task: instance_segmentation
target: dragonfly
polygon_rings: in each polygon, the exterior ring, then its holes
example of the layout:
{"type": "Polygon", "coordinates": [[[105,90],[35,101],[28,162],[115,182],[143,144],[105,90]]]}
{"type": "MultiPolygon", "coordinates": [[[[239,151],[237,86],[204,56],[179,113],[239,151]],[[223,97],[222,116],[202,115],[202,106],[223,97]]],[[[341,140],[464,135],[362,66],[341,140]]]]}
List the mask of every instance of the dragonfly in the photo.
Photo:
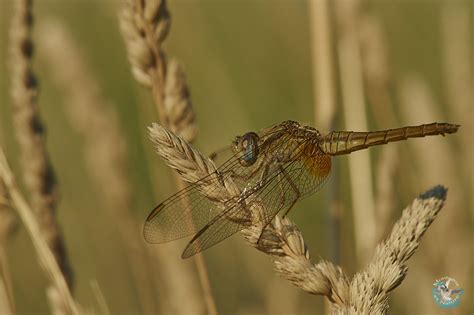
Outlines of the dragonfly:
{"type": "Polygon", "coordinates": [[[456,133],[460,125],[445,123],[432,123],[370,132],[334,131],[323,134],[315,128],[291,120],[273,125],[258,132],[248,132],[236,138],[225,152],[229,157],[213,172],[183,189],[162,202],[152,210],[145,222],[143,233],[146,241],[150,243],[163,243],[194,235],[182,253],[182,258],[188,258],[226,239],[232,235],[257,223],[264,227],[271,222],[276,215],[280,213],[285,217],[299,200],[312,194],[319,190],[329,178],[331,170],[331,161],[333,156],[348,154],[373,146],[385,144],[410,138],[456,133]],[[231,182],[235,192],[226,194],[221,191],[231,182]],[[259,210],[257,215],[255,209],[259,210]]]}

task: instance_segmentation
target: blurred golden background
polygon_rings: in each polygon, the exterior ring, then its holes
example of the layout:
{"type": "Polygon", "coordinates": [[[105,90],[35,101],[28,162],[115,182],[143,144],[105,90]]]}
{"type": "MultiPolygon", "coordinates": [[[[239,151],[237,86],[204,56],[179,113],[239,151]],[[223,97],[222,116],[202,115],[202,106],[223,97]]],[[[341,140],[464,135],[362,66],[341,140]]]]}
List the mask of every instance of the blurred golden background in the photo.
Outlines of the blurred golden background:
{"type": "MultiPolygon", "coordinates": [[[[322,129],[367,131],[436,122],[450,122],[462,125],[458,133],[444,137],[431,137],[394,143],[334,158],[334,173],[329,183],[318,193],[298,203],[289,215],[304,235],[314,261],[326,259],[340,265],[350,276],[362,268],[372,256],[375,244],[387,234],[405,206],[419,194],[439,183],[448,187],[447,202],[410,261],[407,279],[390,295],[391,314],[445,314],[432,300],[431,285],[441,276],[453,276],[466,291],[461,304],[452,314],[469,314],[474,311],[473,238],[473,93],[473,4],[470,0],[442,1],[337,1],[328,3],[328,15],[320,16],[321,1],[250,1],[179,1],[167,3],[173,22],[163,48],[167,55],[177,58],[184,67],[199,130],[194,145],[206,155],[229,144],[235,136],[290,119],[322,129]],[[360,222],[368,224],[361,230],[360,222]]],[[[158,119],[150,92],[134,81],[118,21],[121,1],[34,1],[33,68],[38,78],[40,115],[47,129],[47,147],[58,181],[60,196],[57,215],[74,275],[74,297],[83,307],[102,313],[106,304],[111,314],[175,313],[173,300],[184,304],[202,295],[192,259],[179,259],[186,240],[160,245],[145,244],[140,228],[153,207],[177,190],[172,173],[155,153],[146,128],[158,119]],[[138,228],[130,234],[124,233],[128,221],[138,228]],[[119,174],[112,174],[104,167],[109,161],[119,174]],[[125,211],[115,211],[127,204],[125,211]]],[[[204,252],[213,294],[219,314],[316,314],[324,312],[324,298],[306,294],[275,275],[269,258],[245,244],[238,235],[204,252]]],[[[48,281],[40,267],[30,239],[21,223],[3,245],[17,314],[44,314],[50,312],[45,289],[48,281]]],[[[13,124],[10,88],[9,34],[14,1],[0,1],[0,142],[22,189],[21,162],[13,124]]]]}

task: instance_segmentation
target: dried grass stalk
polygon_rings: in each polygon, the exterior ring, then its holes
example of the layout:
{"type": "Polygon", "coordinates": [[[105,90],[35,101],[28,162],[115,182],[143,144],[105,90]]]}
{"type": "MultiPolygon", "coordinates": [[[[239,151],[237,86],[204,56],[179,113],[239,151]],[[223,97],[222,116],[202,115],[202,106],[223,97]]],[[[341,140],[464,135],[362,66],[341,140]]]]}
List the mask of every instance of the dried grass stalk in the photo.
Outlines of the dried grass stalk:
{"type": "Polygon", "coordinates": [[[14,109],[14,117],[15,130],[21,152],[21,157],[24,181],[31,194],[31,202],[37,218],[40,232],[52,252],[68,286],[72,287],[73,277],[61,231],[55,217],[55,211],[58,199],[57,188],[54,172],[47,153],[45,139],[45,128],[39,116],[37,97],[38,92],[36,78],[31,67],[33,45],[31,37],[32,25],[32,2],[28,0],[14,1],[14,10],[10,32],[10,43],[11,51],[10,58],[12,82],[11,87],[12,104],[14,109]]]}
{"type": "Polygon", "coordinates": [[[13,207],[15,208],[24,224],[31,238],[39,260],[52,284],[48,289],[48,296],[53,310],[53,314],[78,314],[78,308],[72,296],[65,277],[54,255],[52,250],[47,243],[41,230],[37,218],[16,185],[14,177],[8,164],[2,148],[0,146],[0,178],[5,184],[13,207]]]}
{"type": "MultiPolygon", "coordinates": [[[[319,130],[325,131],[334,130],[335,115],[337,110],[336,99],[336,90],[335,69],[333,45],[333,31],[330,6],[330,1],[324,0],[309,0],[310,27],[312,50],[313,77],[314,85],[313,89],[314,101],[314,121],[319,130]]],[[[331,253],[331,257],[336,263],[339,261],[341,244],[339,234],[341,223],[341,215],[338,209],[339,190],[337,184],[337,179],[338,167],[336,163],[333,167],[333,180],[327,183],[329,192],[324,198],[324,204],[331,209],[325,219],[332,237],[328,244],[331,253]]]]}
{"type": "Polygon", "coordinates": [[[0,247],[3,247],[8,238],[13,232],[17,226],[17,222],[14,214],[10,206],[10,201],[8,200],[8,196],[7,191],[4,185],[3,181],[0,180],[0,247]]]}
{"type": "MultiPolygon", "coordinates": [[[[368,266],[350,281],[340,268],[327,261],[322,261],[315,265],[311,263],[309,253],[300,230],[287,218],[276,216],[273,222],[265,227],[258,223],[242,231],[245,238],[251,245],[274,258],[276,271],[296,286],[309,293],[326,296],[332,304],[332,311],[336,314],[369,313],[386,313],[388,309],[388,294],[402,282],[407,272],[407,262],[418,246],[422,236],[444,204],[447,189],[441,186],[436,186],[414,200],[403,212],[402,216],[393,228],[389,237],[377,246],[374,257],[368,266]]],[[[162,156],[167,164],[178,171],[185,181],[194,181],[213,172],[216,168],[213,162],[204,156],[183,139],[157,124],[150,126],[150,136],[156,145],[157,153],[162,156]]],[[[238,193],[238,188],[230,181],[223,183],[215,182],[216,190],[226,189],[222,196],[222,201],[228,199],[228,195],[238,193]]],[[[204,192],[211,187],[205,181],[202,187],[204,192]]],[[[254,211],[260,208],[255,206],[254,211]]]]}
{"type": "Polygon", "coordinates": [[[98,314],[105,315],[110,315],[111,313],[109,308],[102,291],[97,281],[98,280],[92,280],[90,283],[91,289],[95,296],[97,300],[98,308],[101,312],[98,314]]]}
{"type": "Polygon", "coordinates": [[[335,93],[334,66],[332,49],[330,12],[329,11],[329,1],[325,0],[310,0],[309,4],[312,41],[313,67],[315,120],[316,124],[320,130],[326,131],[331,129],[336,110],[335,93]]]}
{"type": "MultiPolygon", "coordinates": [[[[472,136],[474,133],[474,102],[474,61],[472,57],[474,52],[474,48],[472,45],[472,28],[473,24],[472,4],[460,1],[450,1],[443,4],[441,8],[441,27],[443,79],[446,92],[448,108],[449,110],[448,115],[462,125],[464,132],[459,134],[461,142],[459,146],[460,154],[463,158],[464,163],[462,163],[463,173],[466,177],[466,182],[469,182],[471,187],[474,187],[473,165],[474,155],[472,148],[472,136]]],[[[468,193],[471,197],[470,201],[471,217],[474,221],[474,194],[468,193]]]]}
{"type": "Polygon", "coordinates": [[[12,291],[11,280],[7,261],[6,257],[5,250],[2,245],[0,249],[0,314],[16,314],[16,310],[15,303],[12,291]]]}
{"type": "Polygon", "coordinates": [[[53,21],[40,26],[38,43],[49,65],[50,73],[65,95],[65,107],[66,113],[72,125],[84,138],[84,151],[87,169],[97,189],[100,193],[106,209],[110,211],[114,222],[118,225],[134,279],[143,314],[156,314],[158,310],[150,265],[144,245],[140,240],[141,232],[141,226],[130,212],[131,206],[131,188],[128,181],[127,148],[121,129],[118,117],[112,106],[102,97],[99,86],[71,37],[60,23],[53,21]]]}

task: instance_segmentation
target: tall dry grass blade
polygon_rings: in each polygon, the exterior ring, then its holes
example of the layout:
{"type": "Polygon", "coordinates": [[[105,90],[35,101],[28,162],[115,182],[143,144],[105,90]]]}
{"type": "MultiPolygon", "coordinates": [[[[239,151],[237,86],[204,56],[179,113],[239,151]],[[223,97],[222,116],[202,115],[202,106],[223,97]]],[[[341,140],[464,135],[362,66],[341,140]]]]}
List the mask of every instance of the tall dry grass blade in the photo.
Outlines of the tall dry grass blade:
{"type": "Polygon", "coordinates": [[[16,228],[17,226],[17,221],[9,202],[7,192],[2,179],[0,179],[0,314],[15,314],[16,312],[14,298],[12,290],[10,273],[9,272],[8,263],[5,251],[5,246],[8,239],[16,228]]]}
{"type": "Polygon", "coordinates": [[[93,293],[96,298],[100,312],[101,315],[110,315],[111,313],[104,296],[97,281],[98,280],[92,280],[90,284],[93,293]]]}
{"type": "Polygon", "coordinates": [[[312,54],[312,65],[314,85],[314,113],[316,126],[323,131],[332,130],[334,117],[336,110],[334,68],[332,45],[331,23],[330,18],[329,1],[325,0],[310,0],[309,5],[311,42],[312,54]]]}
{"type": "MultiPolygon", "coordinates": [[[[460,153],[464,158],[463,169],[463,174],[468,177],[468,181],[472,189],[474,186],[474,169],[472,161],[474,160],[474,152],[472,149],[472,136],[474,132],[474,68],[472,38],[474,19],[472,12],[472,3],[470,11],[468,2],[456,1],[444,2],[441,8],[441,27],[443,79],[447,97],[448,109],[448,115],[454,118],[457,122],[463,126],[464,132],[459,135],[461,140],[460,153]]],[[[471,216],[474,225],[474,194],[470,194],[471,197],[470,202],[471,216]]]]}
{"type": "MultiPolygon", "coordinates": [[[[358,1],[353,0],[349,1],[341,0],[336,2],[336,14],[340,31],[337,47],[340,74],[345,125],[347,130],[369,130],[366,115],[365,101],[360,50],[357,31],[358,7],[358,1]]],[[[355,239],[356,251],[359,261],[364,261],[375,244],[375,227],[376,223],[375,217],[370,151],[364,151],[348,157],[349,163],[350,181],[355,227],[355,239]]]]}
{"type": "MultiPolygon", "coordinates": [[[[336,111],[336,89],[332,43],[332,38],[330,4],[327,0],[311,0],[309,3],[310,25],[313,71],[314,89],[314,116],[315,126],[324,131],[333,130],[336,111]]],[[[337,169],[335,165],[333,168],[333,180],[328,183],[329,187],[329,192],[324,202],[330,210],[327,218],[330,232],[330,246],[331,255],[336,263],[339,261],[340,251],[339,236],[341,216],[338,210],[339,200],[339,191],[337,185],[337,169]]]]}
{"type": "MultiPolygon", "coordinates": [[[[69,288],[72,288],[73,280],[72,270],[69,263],[63,237],[55,216],[55,212],[57,204],[57,187],[54,172],[47,153],[45,139],[45,128],[39,116],[37,100],[38,91],[36,78],[31,67],[33,44],[31,36],[33,15],[32,14],[32,0],[20,0],[14,2],[14,10],[10,30],[10,43],[11,87],[11,93],[14,116],[15,131],[20,149],[24,181],[30,192],[32,205],[37,217],[40,230],[57,262],[69,288]]],[[[67,308],[67,305],[56,305],[59,310],[67,308]]]]}
{"type": "Polygon", "coordinates": [[[11,235],[16,229],[17,225],[17,221],[13,211],[11,208],[6,188],[5,187],[3,181],[0,180],[0,247],[3,247],[8,239],[11,235]]]}
{"type": "MultiPolygon", "coordinates": [[[[395,113],[393,107],[393,102],[390,90],[393,84],[389,58],[389,52],[385,34],[381,22],[375,15],[362,11],[359,20],[359,39],[361,51],[363,73],[366,83],[365,87],[368,100],[375,118],[379,126],[394,126],[398,125],[395,113]]],[[[382,154],[377,164],[377,172],[375,209],[377,209],[377,240],[382,237],[388,225],[394,204],[393,176],[397,168],[397,151],[391,146],[382,149],[382,154]]]]}
{"type": "Polygon", "coordinates": [[[102,96],[99,86],[79,50],[62,24],[56,21],[50,21],[39,26],[39,32],[38,45],[43,54],[53,79],[63,92],[65,96],[64,104],[67,116],[74,127],[84,139],[84,156],[88,172],[101,196],[102,201],[106,209],[110,211],[111,221],[115,222],[118,226],[132,273],[137,294],[144,314],[156,314],[158,310],[152,272],[148,255],[141,238],[141,223],[138,223],[130,211],[132,206],[131,189],[128,179],[128,163],[127,148],[117,114],[111,105],[102,96]]]}
{"type": "Polygon", "coordinates": [[[394,146],[387,146],[383,148],[376,167],[376,194],[375,207],[377,210],[377,217],[376,215],[377,225],[376,230],[377,236],[377,240],[381,239],[385,234],[394,211],[395,197],[394,185],[397,171],[399,171],[399,154],[394,146]]]}
{"type": "Polygon", "coordinates": [[[391,69],[390,68],[389,51],[385,33],[381,23],[375,16],[367,13],[362,13],[359,22],[359,26],[358,38],[360,45],[362,61],[363,73],[366,82],[365,88],[368,102],[373,113],[378,126],[395,126],[399,125],[394,110],[392,92],[391,90],[393,86],[391,69]]]}
{"type": "MultiPolygon", "coordinates": [[[[464,133],[460,134],[459,154],[462,158],[462,171],[458,173],[463,183],[467,183],[469,197],[464,199],[465,207],[470,210],[470,220],[471,232],[466,238],[472,238],[473,234],[472,228],[474,224],[474,197],[472,193],[474,186],[474,151],[472,147],[472,136],[474,132],[474,63],[473,56],[474,52],[473,39],[474,16],[472,3],[459,1],[443,2],[441,9],[441,44],[443,78],[448,107],[448,115],[462,125],[464,133]]],[[[471,253],[465,262],[465,266],[470,266],[467,276],[471,280],[468,284],[464,284],[466,292],[471,292],[474,288],[474,247],[471,246],[471,253]]]]}
{"type": "MultiPolygon", "coordinates": [[[[169,31],[170,25],[170,17],[165,0],[127,0],[120,16],[120,23],[133,73],[138,82],[150,88],[154,99],[161,123],[183,137],[188,141],[192,141],[196,135],[197,129],[194,114],[184,73],[180,65],[174,60],[169,61],[162,49],[162,45],[169,31]]],[[[204,294],[204,298],[208,313],[213,314],[217,313],[206,267],[203,257],[198,255],[195,260],[199,278],[204,294]]],[[[187,289],[192,287],[192,283],[182,277],[183,281],[188,281],[188,285],[179,285],[175,286],[190,298],[195,296],[195,291],[187,289]]],[[[184,304],[176,300],[176,308],[183,308],[184,304]]],[[[177,178],[177,188],[184,188],[183,184],[177,178]]],[[[202,304],[200,299],[193,299],[196,305],[202,304]]],[[[166,255],[162,255],[162,259],[173,259],[166,255]]],[[[157,254],[163,254],[163,250],[159,250],[157,254]]],[[[179,264],[169,265],[178,268],[179,264]]],[[[165,275],[170,273],[164,270],[165,275]]]]}
{"type": "MultiPolygon", "coordinates": [[[[418,197],[404,210],[402,216],[394,226],[389,237],[378,245],[373,258],[368,266],[350,281],[340,268],[329,262],[322,261],[315,265],[311,263],[308,249],[298,228],[287,218],[282,219],[278,216],[267,226],[257,223],[241,232],[252,246],[273,257],[276,271],[293,284],[308,293],[326,296],[332,304],[333,314],[377,313],[384,314],[388,309],[388,294],[396,288],[404,279],[408,271],[407,262],[419,245],[423,235],[435,218],[442,207],[446,198],[446,187],[436,186],[418,197]]],[[[150,137],[155,142],[157,151],[170,167],[174,168],[186,181],[194,181],[215,171],[216,167],[212,161],[204,156],[183,139],[157,124],[153,124],[150,130],[150,137]]],[[[238,193],[238,189],[229,178],[222,182],[214,181],[210,184],[204,180],[201,185],[203,193],[210,191],[221,193],[221,200],[218,193],[212,195],[220,202],[228,200],[229,196],[238,193]]],[[[251,211],[262,211],[262,206],[251,207],[251,211]]],[[[256,212],[256,217],[263,214],[256,212]]]]}
{"type": "Polygon", "coordinates": [[[15,303],[12,292],[10,276],[4,248],[0,248],[0,314],[17,314],[16,310],[15,303]]]}
{"type": "Polygon", "coordinates": [[[61,269],[52,250],[46,241],[39,224],[37,216],[35,215],[16,185],[14,177],[8,164],[2,148],[0,146],[0,177],[4,182],[11,200],[12,205],[18,213],[28,232],[32,241],[37,255],[40,262],[52,284],[47,295],[56,293],[60,300],[60,304],[54,299],[50,302],[54,303],[53,310],[53,314],[79,314],[78,308],[72,296],[64,274],[61,269]]]}

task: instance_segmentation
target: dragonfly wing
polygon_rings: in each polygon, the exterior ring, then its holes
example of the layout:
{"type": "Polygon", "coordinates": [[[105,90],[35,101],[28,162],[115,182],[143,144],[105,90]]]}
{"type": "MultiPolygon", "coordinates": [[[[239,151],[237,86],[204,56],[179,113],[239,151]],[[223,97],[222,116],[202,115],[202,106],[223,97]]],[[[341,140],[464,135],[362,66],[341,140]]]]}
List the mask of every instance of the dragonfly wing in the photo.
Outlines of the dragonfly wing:
{"type": "Polygon", "coordinates": [[[182,258],[187,258],[224,240],[237,232],[249,227],[250,225],[259,223],[264,226],[268,224],[280,211],[286,211],[290,209],[298,199],[315,191],[321,187],[327,179],[329,174],[329,169],[325,172],[315,173],[314,167],[321,166],[321,161],[310,161],[309,163],[303,158],[282,165],[276,166],[269,172],[262,188],[245,197],[246,206],[240,203],[235,204],[218,215],[203,228],[190,242],[182,254],[182,258]],[[240,220],[233,220],[228,218],[240,218],[240,220]],[[252,211],[259,211],[259,213],[252,213],[252,211]]]}
{"type": "Polygon", "coordinates": [[[231,144],[209,154],[209,158],[217,165],[221,165],[235,154],[232,149],[232,148],[231,144]]]}
{"type": "MultiPolygon", "coordinates": [[[[146,220],[143,232],[146,240],[151,243],[161,243],[170,241],[194,234],[201,229],[221,211],[221,204],[208,198],[202,191],[202,183],[198,182],[192,184],[164,201],[154,208],[146,220]]],[[[213,192],[206,191],[208,194],[213,192]]]]}

